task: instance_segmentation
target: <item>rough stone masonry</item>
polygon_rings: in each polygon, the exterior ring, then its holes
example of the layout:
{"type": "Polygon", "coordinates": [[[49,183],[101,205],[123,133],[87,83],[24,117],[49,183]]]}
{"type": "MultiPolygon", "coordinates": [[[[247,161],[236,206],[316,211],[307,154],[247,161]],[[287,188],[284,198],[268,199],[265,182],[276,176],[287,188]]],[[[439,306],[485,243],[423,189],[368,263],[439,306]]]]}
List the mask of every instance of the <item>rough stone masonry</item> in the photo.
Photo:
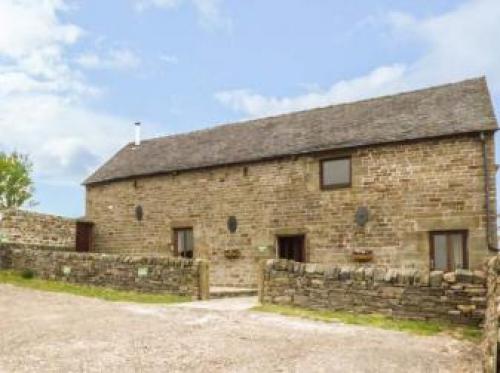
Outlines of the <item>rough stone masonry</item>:
{"type": "MultiPolygon", "coordinates": [[[[304,234],[306,262],[352,264],[352,250],[373,249],[373,266],[409,267],[429,271],[429,230],[468,229],[469,268],[478,269],[489,254],[487,247],[482,144],[477,134],[401,143],[352,149],[347,152],[352,158],[352,187],[335,190],[320,190],[320,159],[340,153],[334,152],[318,155],[305,155],[242,165],[236,165],[87,185],[86,217],[95,223],[94,251],[126,254],[151,254],[174,255],[173,229],[179,227],[193,227],[196,258],[209,259],[212,285],[256,286],[259,260],[276,257],[276,237],[280,235],[304,234]],[[371,214],[368,222],[363,228],[356,225],[354,216],[358,206],[366,206],[371,214]],[[234,215],[239,222],[235,233],[228,232],[227,218],[234,215]],[[224,252],[235,248],[242,253],[239,258],[226,258],[224,252]],[[144,216],[140,222],[135,217],[136,205],[142,205],[144,216]]],[[[495,196],[493,138],[487,135],[488,165],[490,169],[491,209],[495,209],[495,196]]]]}
{"type": "Polygon", "coordinates": [[[500,256],[495,257],[490,259],[488,263],[487,284],[488,291],[487,296],[487,305],[485,313],[484,328],[484,339],[482,345],[484,368],[484,373],[493,373],[497,372],[497,368],[500,364],[498,362],[498,356],[500,337],[499,323],[500,311],[500,256]]]}
{"type": "MultiPolygon", "coordinates": [[[[465,261],[457,260],[457,266],[477,270],[490,253],[487,248],[496,242],[495,171],[493,134],[498,128],[485,78],[478,78],[414,91],[213,127],[204,130],[129,143],[84,181],[87,189],[86,218],[94,223],[94,251],[174,255],[173,229],[191,228],[194,238],[194,256],[211,261],[211,280],[214,285],[256,286],[259,260],[278,256],[282,236],[300,235],[300,255],[294,257],[305,261],[331,264],[353,262],[353,252],[373,250],[372,266],[416,268],[427,272],[432,266],[430,256],[430,236],[432,231],[460,230],[463,235],[465,261]],[[328,170],[342,173],[335,188],[322,188],[323,162],[342,156],[342,171],[330,161],[328,170]],[[355,223],[355,214],[361,207],[368,211],[368,222],[361,226],[355,223]],[[227,229],[230,216],[238,222],[236,230],[227,229]]],[[[453,254],[448,254],[448,268],[456,268],[451,263],[453,254]]]]}
{"type": "Polygon", "coordinates": [[[58,216],[39,213],[17,209],[4,209],[0,211],[0,242],[20,243],[47,247],[51,247],[55,249],[74,250],[75,246],[75,219],[58,216]]]}
{"type": "Polygon", "coordinates": [[[315,309],[341,310],[365,313],[381,313],[397,317],[426,320],[447,320],[461,324],[479,325],[483,321],[487,300],[486,275],[484,271],[477,270],[473,271],[459,269],[454,272],[433,271],[428,275],[414,269],[402,270],[364,267],[336,266],[294,262],[285,260],[269,260],[263,265],[260,289],[260,301],[266,303],[300,306],[315,309]]]}
{"type": "Polygon", "coordinates": [[[110,287],[116,289],[137,291],[153,293],[165,293],[189,296],[195,299],[207,299],[209,295],[208,280],[208,262],[201,260],[147,256],[149,257],[70,252],[46,250],[19,244],[0,244],[0,269],[9,269],[20,270],[29,269],[34,271],[37,276],[44,279],[59,280],[89,285],[110,287]]]}

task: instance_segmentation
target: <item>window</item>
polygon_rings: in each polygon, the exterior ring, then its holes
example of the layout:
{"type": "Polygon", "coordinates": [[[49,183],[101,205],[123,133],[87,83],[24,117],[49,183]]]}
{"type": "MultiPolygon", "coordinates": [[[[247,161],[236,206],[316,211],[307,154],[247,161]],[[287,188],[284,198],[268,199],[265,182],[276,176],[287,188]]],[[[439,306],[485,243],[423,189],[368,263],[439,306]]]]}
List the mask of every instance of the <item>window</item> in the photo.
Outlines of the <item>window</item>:
{"type": "Polygon", "coordinates": [[[322,160],[320,164],[320,180],[322,189],[331,189],[347,187],[351,186],[351,157],[341,157],[343,158],[328,159],[322,160]]]}
{"type": "Polygon", "coordinates": [[[304,239],[304,235],[298,235],[296,236],[282,236],[278,237],[278,254],[279,258],[291,260],[298,262],[304,262],[305,260],[304,239]]]}
{"type": "Polygon", "coordinates": [[[193,250],[194,246],[193,239],[193,232],[192,228],[180,228],[174,230],[175,246],[175,255],[185,258],[193,258],[193,250]]]}
{"type": "Polygon", "coordinates": [[[432,270],[453,271],[458,268],[467,269],[468,265],[467,238],[467,231],[439,231],[439,232],[430,232],[430,247],[431,261],[430,266],[432,270]]]}

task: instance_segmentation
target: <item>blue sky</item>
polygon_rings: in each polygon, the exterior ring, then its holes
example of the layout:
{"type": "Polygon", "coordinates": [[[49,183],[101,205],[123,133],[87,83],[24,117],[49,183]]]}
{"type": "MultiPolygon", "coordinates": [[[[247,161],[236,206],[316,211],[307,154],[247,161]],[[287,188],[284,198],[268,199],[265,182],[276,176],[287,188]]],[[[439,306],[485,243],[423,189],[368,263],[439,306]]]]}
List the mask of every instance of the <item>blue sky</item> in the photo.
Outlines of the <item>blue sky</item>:
{"type": "Polygon", "coordinates": [[[453,81],[486,74],[497,108],[500,95],[500,2],[495,0],[443,1],[345,1],[265,0],[243,1],[205,0],[0,0],[0,150],[16,149],[31,155],[35,168],[37,210],[71,216],[84,215],[84,190],[80,183],[94,169],[133,137],[133,121],[142,120],[144,137],[178,133],[226,122],[348,101],[453,81]]]}

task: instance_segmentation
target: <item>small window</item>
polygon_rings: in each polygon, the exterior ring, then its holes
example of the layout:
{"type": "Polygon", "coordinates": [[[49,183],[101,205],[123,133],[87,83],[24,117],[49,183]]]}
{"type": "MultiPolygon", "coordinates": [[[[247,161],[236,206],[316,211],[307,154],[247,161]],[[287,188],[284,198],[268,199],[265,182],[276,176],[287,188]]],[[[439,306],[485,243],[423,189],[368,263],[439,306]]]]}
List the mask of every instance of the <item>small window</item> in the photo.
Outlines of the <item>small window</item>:
{"type": "Polygon", "coordinates": [[[304,239],[304,235],[298,235],[296,236],[282,236],[278,237],[278,257],[284,259],[292,260],[298,262],[304,262],[305,260],[304,239]]]}
{"type": "Polygon", "coordinates": [[[344,158],[326,159],[321,161],[320,166],[320,173],[321,185],[322,189],[329,189],[349,187],[351,186],[351,157],[342,157],[344,158]]]}
{"type": "Polygon", "coordinates": [[[431,270],[453,271],[460,268],[463,269],[468,269],[467,235],[467,231],[442,231],[438,232],[431,232],[430,237],[431,261],[430,266],[431,270]]]}
{"type": "Polygon", "coordinates": [[[175,242],[175,251],[176,255],[185,258],[193,258],[193,250],[194,246],[193,237],[193,232],[192,228],[181,228],[174,230],[175,242]]]}

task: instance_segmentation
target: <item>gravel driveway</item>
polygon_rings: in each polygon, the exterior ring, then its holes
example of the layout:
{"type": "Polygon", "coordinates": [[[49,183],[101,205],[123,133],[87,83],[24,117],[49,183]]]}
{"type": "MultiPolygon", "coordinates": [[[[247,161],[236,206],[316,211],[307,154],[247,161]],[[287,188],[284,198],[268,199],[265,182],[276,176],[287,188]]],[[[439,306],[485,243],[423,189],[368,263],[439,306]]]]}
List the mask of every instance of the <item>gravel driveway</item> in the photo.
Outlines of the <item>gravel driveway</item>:
{"type": "Polygon", "coordinates": [[[422,337],[386,330],[340,324],[329,324],[254,312],[246,309],[256,301],[252,298],[246,298],[201,302],[172,306],[154,306],[125,303],[115,303],[63,294],[46,293],[0,284],[0,372],[248,372],[481,372],[479,348],[473,344],[446,337],[422,337]]]}

